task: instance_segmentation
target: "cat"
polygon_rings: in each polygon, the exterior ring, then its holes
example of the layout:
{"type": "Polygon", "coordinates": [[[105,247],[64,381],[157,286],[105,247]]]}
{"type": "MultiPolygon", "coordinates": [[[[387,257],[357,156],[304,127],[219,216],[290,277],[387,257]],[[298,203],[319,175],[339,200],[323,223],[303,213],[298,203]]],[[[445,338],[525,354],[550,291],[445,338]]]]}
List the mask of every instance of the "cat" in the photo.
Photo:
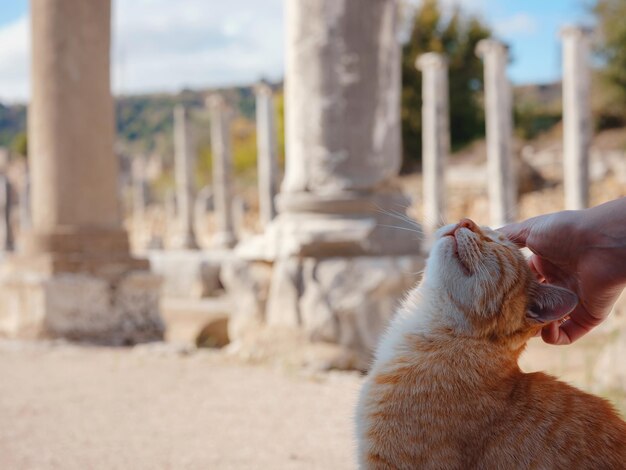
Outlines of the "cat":
{"type": "Polygon", "coordinates": [[[547,324],[563,319],[579,303],[576,294],[564,288],[539,283],[530,271],[521,252],[500,233],[477,225],[468,218],[438,231],[420,284],[410,293],[380,342],[373,366],[361,390],[356,415],[359,467],[368,469],[626,469],[626,424],[607,401],[579,390],[543,373],[522,373],[517,362],[528,340],[547,324]]]}

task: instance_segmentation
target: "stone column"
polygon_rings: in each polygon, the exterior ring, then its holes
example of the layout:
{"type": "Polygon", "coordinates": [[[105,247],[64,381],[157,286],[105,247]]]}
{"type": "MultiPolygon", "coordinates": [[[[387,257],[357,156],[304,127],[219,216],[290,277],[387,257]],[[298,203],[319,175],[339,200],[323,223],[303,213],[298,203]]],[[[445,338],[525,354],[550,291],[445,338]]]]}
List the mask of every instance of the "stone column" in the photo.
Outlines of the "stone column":
{"type": "Polygon", "coordinates": [[[19,221],[20,233],[22,234],[31,230],[32,228],[31,194],[30,171],[27,170],[24,177],[20,190],[18,204],[19,202],[19,221]]]}
{"type": "Polygon", "coordinates": [[[423,55],[418,58],[416,65],[422,72],[422,149],[423,204],[424,226],[427,233],[432,234],[445,220],[445,202],[444,195],[445,189],[444,170],[450,147],[449,120],[448,77],[447,59],[441,54],[431,52],[423,55]]]}
{"type": "Polygon", "coordinates": [[[275,218],[276,212],[274,199],[277,191],[278,161],[276,135],[276,116],[272,89],[266,83],[260,83],[255,87],[256,101],[257,150],[258,183],[259,195],[259,217],[262,228],[268,225],[275,218]]]}
{"type": "Polygon", "coordinates": [[[494,39],[486,39],[479,42],[476,52],[484,60],[484,74],[486,129],[488,169],[488,191],[490,210],[490,224],[494,227],[499,227],[515,220],[516,214],[517,185],[512,150],[512,89],[506,73],[508,58],[508,46],[494,39]]]}
{"type": "Polygon", "coordinates": [[[24,236],[22,253],[13,259],[2,274],[0,294],[0,329],[16,334],[27,331],[34,335],[48,335],[113,344],[125,344],[162,338],[163,328],[158,309],[159,279],[148,272],[148,261],[130,257],[128,236],[122,227],[118,191],[118,161],[114,154],[114,110],[110,87],[110,1],[86,2],[79,0],[31,0],[32,55],[31,70],[32,93],[28,116],[29,158],[32,186],[32,230],[24,236]]]}
{"type": "Polygon", "coordinates": [[[563,149],[565,208],[571,210],[585,209],[589,204],[589,158],[591,134],[590,89],[589,54],[589,30],[579,26],[569,26],[562,29],[561,34],[563,42],[563,77],[562,81],[563,93],[563,116],[564,138],[563,149]]]}
{"type": "Polygon", "coordinates": [[[132,179],[131,182],[132,189],[133,227],[133,235],[134,247],[143,250],[149,245],[150,241],[149,231],[146,221],[146,209],[148,204],[149,194],[149,188],[146,179],[146,168],[147,164],[145,155],[139,155],[134,157],[132,161],[131,172],[132,179]]]}
{"type": "Polygon", "coordinates": [[[148,196],[147,186],[145,173],[146,171],[146,162],[144,156],[137,156],[133,158],[131,171],[132,173],[133,218],[138,227],[144,223],[145,213],[148,196]]]}
{"type": "Polygon", "coordinates": [[[400,102],[401,49],[398,40],[398,2],[391,0],[287,0],[286,5],[286,66],[285,89],[286,133],[286,174],[276,199],[278,214],[255,246],[243,241],[237,248],[238,260],[246,265],[227,266],[222,272],[222,282],[238,304],[236,312],[229,321],[229,330],[234,340],[259,331],[258,324],[265,322],[271,328],[296,328],[310,340],[335,344],[355,355],[352,364],[366,364],[398,300],[418,278],[411,275],[422,268],[420,226],[405,214],[409,201],[395,184],[401,163],[400,102]],[[271,279],[264,277],[271,261],[271,279]]]}
{"type": "Polygon", "coordinates": [[[400,103],[401,75],[401,49],[397,39],[398,4],[393,0],[321,0],[303,1],[289,0],[286,5],[286,20],[287,30],[285,96],[286,102],[286,172],[277,202],[283,225],[288,225],[289,240],[282,239],[277,248],[282,254],[306,252],[321,256],[338,251],[343,254],[378,254],[411,253],[418,249],[419,241],[407,231],[412,226],[401,219],[409,202],[394,186],[393,180],[398,174],[401,162],[400,103]],[[398,212],[399,217],[391,216],[392,211],[398,212]]]}
{"type": "Polygon", "coordinates": [[[14,247],[12,226],[11,225],[12,199],[12,188],[8,178],[4,175],[0,175],[0,244],[0,250],[5,252],[12,251],[14,247]]]}
{"type": "Polygon", "coordinates": [[[208,98],[208,105],[210,112],[212,161],[214,204],[217,227],[217,232],[214,237],[214,243],[216,247],[229,248],[233,247],[236,243],[233,213],[232,168],[231,139],[230,130],[231,112],[221,96],[213,95],[208,98]]]}
{"type": "Polygon", "coordinates": [[[173,245],[178,248],[189,249],[197,249],[198,247],[194,234],[193,211],[194,189],[194,166],[195,160],[192,148],[192,136],[190,131],[188,111],[181,105],[177,105],[174,111],[174,124],[175,164],[177,213],[179,226],[179,231],[173,245]]]}

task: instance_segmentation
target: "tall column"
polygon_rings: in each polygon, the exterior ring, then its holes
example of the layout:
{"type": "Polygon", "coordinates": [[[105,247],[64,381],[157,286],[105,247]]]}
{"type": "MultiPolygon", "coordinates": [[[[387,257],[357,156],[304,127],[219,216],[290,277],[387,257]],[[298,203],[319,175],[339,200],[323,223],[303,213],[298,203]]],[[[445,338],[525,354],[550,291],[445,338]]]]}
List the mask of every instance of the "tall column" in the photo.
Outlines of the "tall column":
{"type": "Polygon", "coordinates": [[[515,220],[516,214],[517,185],[512,150],[512,92],[510,83],[507,77],[506,70],[508,59],[508,46],[494,39],[486,39],[479,42],[476,52],[478,56],[483,58],[484,64],[484,73],[486,128],[488,171],[488,191],[490,211],[490,224],[495,227],[499,227],[515,220]]]}
{"type": "Polygon", "coordinates": [[[31,192],[31,183],[30,172],[27,168],[20,190],[18,199],[19,205],[19,222],[20,234],[30,231],[32,227],[31,192]]]}
{"type": "Polygon", "coordinates": [[[132,176],[132,192],[133,214],[133,223],[136,224],[136,228],[143,225],[145,217],[145,212],[147,204],[147,187],[145,171],[146,173],[146,160],[144,155],[133,157],[131,170],[132,176]]]}
{"type": "Polygon", "coordinates": [[[237,245],[237,260],[223,267],[221,278],[227,291],[238,305],[229,322],[229,335],[235,341],[255,334],[264,321],[270,328],[297,328],[310,340],[336,344],[355,353],[366,364],[393,310],[392,306],[415,281],[407,274],[422,269],[420,226],[405,214],[410,202],[401,192],[395,181],[401,165],[400,94],[401,49],[398,40],[398,2],[394,0],[287,0],[286,5],[286,65],[285,88],[286,134],[286,174],[276,199],[278,214],[260,237],[237,245]],[[267,298],[258,295],[267,277],[268,266],[272,270],[267,298]]]}
{"type": "Polygon", "coordinates": [[[261,83],[255,87],[256,103],[257,149],[258,182],[259,192],[259,215],[262,228],[268,225],[275,218],[276,212],[274,199],[277,191],[277,181],[278,163],[276,135],[276,118],[273,93],[269,85],[261,83]]]}
{"type": "Polygon", "coordinates": [[[5,252],[12,251],[14,247],[12,226],[11,224],[12,202],[12,187],[8,178],[4,175],[0,175],[0,250],[5,252]]]}
{"type": "Polygon", "coordinates": [[[591,133],[590,90],[589,51],[589,30],[576,26],[569,26],[562,29],[561,34],[563,42],[563,115],[564,137],[563,150],[565,205],[566,209],[574,210],[586,208],[589,204],[589,157],[591,133]]]}
{"type": "Polygon", "coordinates": [[[32,42],[32,94],[28,117],[29,149],[31,160],[33,233],[27,246],[30,250],[48,252],[72,250],[79,244],[82,251],[106,250],[113,242],[120,251],[127,250],[127,236],[121,227],[121,215],[117,196],[119,167],[113,153],[114,137],[114,125],[113,102],[110,91],[110,1],[84,2],[77,0],[31,0],[32,42]]]}
{"type": "Polygon", "coordinates": [[[174,127],[176,194],[178,213],[179,232],[173,244],[178,248],[191,249],[198,248],[194,233],[193,214],[194,184],[194,153],[192,149],[192,138],[188,121],[189,117],[188,112],[182,105],[177,105],[174,111],[174,127]]]}
{"type": "Polygon", "coordinates": [[[400,102],[401,76],[401,49],[397,39],[398,3],[393,0],[289,0],[286,5],[286,23],[287,27],[285,92],[286,106],[286,172],[277,201],[281,222],[289,237],[278,242],[277,251],[284,254],[309,253],[321,256],[337,252],[347,254],[380,254],[411,253],[419,249],[419,239],[410,233],[411,224],[402,219],[409,202],[394,185],[401,163],[400,102]]]}
{"type": "Polygon", "coordinates": [[[28,116],[29,162],[32,185],[32,229],[23,239],[23,251],[13,258],[0,280],[0,329],[17,334],[48,335],[113,344],[126,344],[163,338],[163,327],[158,310],[159,278],[149,273],[147,260],[131,258],[127,233],[122,228],[118,192],[118,161],[114,154],[114,113],[110,85],[110,1],[85,2],[81,0],[31,0],[31,27],[32,35],[31,74],[32,92],[28,116]]]}
{"type": "Polygon", "coordinates": [[[228,248],[233,247],[236,243],[233,212],[232,169],[231,139],[230,130],[231,112],[221,96],[213,95],[208,98],[208,105],[210,109],[212,161],[213,165],[214,207],[217,224],[217,231],[214,238],[214,246],[228,248]]]}
{"type": "Polygon", "coordinates": [[[448,67],[446,58],[441,54],[431,52],[423,55],[418,58],[416,65],[422,72],[422,141],[423,213],[424,218],[423,223],[427,233],[432,234],[442,223],[445,219],[445,204],[444,193],[445,189],[444,170],[450,147],[449,120],[449,114],[448,67]]]}

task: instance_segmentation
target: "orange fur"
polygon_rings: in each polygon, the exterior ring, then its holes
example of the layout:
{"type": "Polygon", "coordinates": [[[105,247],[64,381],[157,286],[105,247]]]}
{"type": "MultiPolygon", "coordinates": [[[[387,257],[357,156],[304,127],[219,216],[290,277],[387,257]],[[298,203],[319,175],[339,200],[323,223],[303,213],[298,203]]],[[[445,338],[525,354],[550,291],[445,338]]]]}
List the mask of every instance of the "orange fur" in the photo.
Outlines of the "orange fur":
{"type": "Polygon", "coordinates": [[[425,278],[414,292],[381,346],[375,363],[363,389],[357,411],[360,467],[370,469],[527,469],[626,469],[626,424],[605,400],[583,392],[542,373],[525,374],[518,368],[518,359],[527,342],[544,324],[527,314],[541,291],[519,251],[495,232],[477,227],[470,221],[463,221],[440,239],[427,266],[425,278]]]}

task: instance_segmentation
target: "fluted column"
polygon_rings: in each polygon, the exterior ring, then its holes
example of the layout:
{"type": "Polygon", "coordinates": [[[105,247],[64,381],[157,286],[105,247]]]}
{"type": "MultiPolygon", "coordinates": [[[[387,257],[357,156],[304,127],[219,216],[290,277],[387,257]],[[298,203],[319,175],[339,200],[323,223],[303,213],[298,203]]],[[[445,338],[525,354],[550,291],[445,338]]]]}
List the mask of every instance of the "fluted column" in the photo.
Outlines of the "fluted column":
{"type": "Polygon", "coordinates": [[[449,120],[449,112],[448,69],[446,58],[441,54],[431,52],[424,54],[418,58],[416,65],[422,72],[422,142],[423,214],[424,218],[423,224],[427,233],[432,234],[442,223],[445,219],[445,189],[444,170],[450,147],[449,120]]]}
{"type": "Polygon", "coordinates": [[[484,74],[486,129],[488,169],[488,190],[490,213],[490,224],[495,227],[499,227],[516,219],[516,210],[517,188],[512,150],[512,89],[506,73],[508,58],[508,46],[494,39],[486,39],[479,42],[476,53],[484,60],[484,74]]]}
{"type": "Polygon", "coordinates": [[[278,167],[278,161],[276,135],[276,114],[272,89],[266,83],[260,83],[255,87],[256,103],[257,149],[258,184],[259,192],[259,216],[262,228],[268,225],[275,218],[276,212],[274,199],[277,191],[278,167]]]}
{"type": "Polygon", "coordinates": [[[578,26],[567,26],[561,32],[563,44],[563,77],[562,81],[563,93],[563,149],[565,208],[572,210],[583,209],[589,206],[589,157],[591,133],[590,90],[589,47],[589,30],[578,26]]]}

